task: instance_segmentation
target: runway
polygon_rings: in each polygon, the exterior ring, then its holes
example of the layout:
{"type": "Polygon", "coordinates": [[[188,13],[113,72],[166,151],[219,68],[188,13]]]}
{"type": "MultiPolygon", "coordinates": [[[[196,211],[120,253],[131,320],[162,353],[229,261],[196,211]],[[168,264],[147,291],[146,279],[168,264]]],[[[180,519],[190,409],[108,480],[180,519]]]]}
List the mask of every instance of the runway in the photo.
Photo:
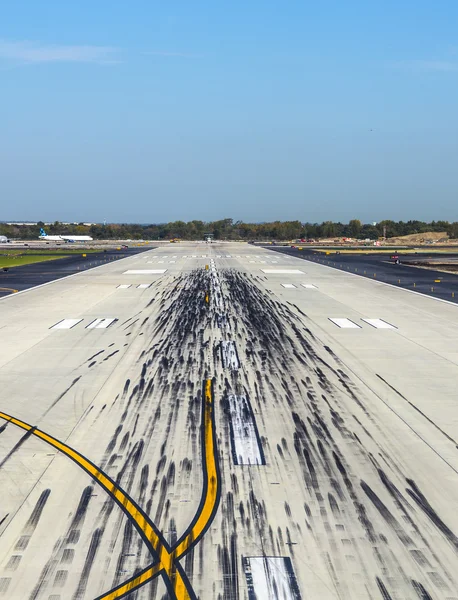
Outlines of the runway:
{"type": "Polygon", "coordinates": [[[150,250],[0,300],[0,598],[45,600],[277,600],[458,599],[458,406],[455,398],[458,369],[457,306],[314,262],[245,244],[201,244],[188,242],[150,250]]]}
{"type": "Polygon", "coordinates": [[[349,272],[360,276],[378,280],[405,289],[419,292],[436,298],[440,298],[458,304],[458,274],[444,272],[439,270],[418,268],[412,265],[416,261],[421,261],[433,258],[446,260],[451,257],[457,258],[457,253],[423,253],[416,255],[393,251],[387,254],[381,254],[374,251],[369,254],[337,254],[332,251],[327,256],[325,252],[320,252],[309,249],[298,250],[297,248],[285,247],[275,247],[277,252],[306,260],[310,260],[337,269],[349,272]],[[396,265],[389,257],[398,253],[402,264],[396,265]]]}
{"type": "MultiPolygon", "coordinates": [[[[103,265],[114,260],[117,260],[146,251],[144,247],[140,248],[130,248],[119,250],[107,249],[104,251],[89,253],[84,257],[85,251],[83,247],[80,253],[71,255],[51,261],[37,263],[21,266],[11,267],[6,271],[0,268],[0,298],[16,292],[40,285],[99,266],[103,265]]],[[[64,249],[61,253],[65,253],[64,249]]]]}

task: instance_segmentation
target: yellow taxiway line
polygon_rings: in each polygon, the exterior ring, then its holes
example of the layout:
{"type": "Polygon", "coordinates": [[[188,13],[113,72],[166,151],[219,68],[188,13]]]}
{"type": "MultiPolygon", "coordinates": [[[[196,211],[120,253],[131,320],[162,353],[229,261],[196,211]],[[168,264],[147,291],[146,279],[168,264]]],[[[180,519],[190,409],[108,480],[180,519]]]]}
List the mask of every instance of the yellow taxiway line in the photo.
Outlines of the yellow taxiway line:
{"type": "Polygon", "coordinates": [[[183,577],[176,563],[201,537],[212,520],[218,504],[220,492],[220,481],[215,443],[214,416],[214,407],[212,387],[212,380],[205,380],[204,391],[202,453],[204,458],[203,471],[205,496],[189,530],[177,544],[169,550],[147,517],[124,492],[124,491],[91,462],[78,452],[46,433],[10,415],[0,412],[0,418],[20,428],[30,432],[69,457],[88,473],[116,501],[149,542],[158,555],[159,560],[141,573],[107,593],[97,598],[97,600],[116,600],[145,584],[160,574],[164,574],[167,580],[166,584],[174,600],[192,600],[196,597],[188,582],[183,577]]]}

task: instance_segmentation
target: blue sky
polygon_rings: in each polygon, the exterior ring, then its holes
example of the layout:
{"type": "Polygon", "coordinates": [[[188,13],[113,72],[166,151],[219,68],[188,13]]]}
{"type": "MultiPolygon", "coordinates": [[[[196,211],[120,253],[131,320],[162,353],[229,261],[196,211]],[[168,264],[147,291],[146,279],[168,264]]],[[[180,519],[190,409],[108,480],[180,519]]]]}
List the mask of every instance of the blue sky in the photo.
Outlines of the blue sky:
{"type": "Polygon", "coordinates": [[[149,222],[232,217],[246,221],[298,219],[302,221],[407,219],[412,218],[458,220],[458,36],[458,5],[457,1],[296,1],[169,2],[110,0],[67,2],[17,0],[0,4],[0,220],[19,219],[149,222]]]}

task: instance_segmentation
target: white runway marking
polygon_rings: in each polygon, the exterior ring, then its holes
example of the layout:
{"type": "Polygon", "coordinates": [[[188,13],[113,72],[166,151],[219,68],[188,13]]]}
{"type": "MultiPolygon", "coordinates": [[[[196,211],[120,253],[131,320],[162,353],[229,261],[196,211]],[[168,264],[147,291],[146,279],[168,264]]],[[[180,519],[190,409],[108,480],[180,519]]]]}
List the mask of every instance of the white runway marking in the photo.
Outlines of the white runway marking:
{"type": "Polygon", "coordinates": [[[137,269],[133,270],[129,270],[123,273],[123,274],[128,275],[136,275],[157,274],[161,274],[165,273],[168,269],[137,269]]]}
{"type": "Polygon", "coordinates": [[[65,319],[52,326],[51,329],[70,329],[72,328],[83,320],[84,319],[65,319]]]}
{"type": "Polygon", "coordinates": [[[266,274],[305,274],[303,271],[295,269],[261,269],[262,272],[266,274]]]}
{"type": "Polygon", "coordinates": [[[140,284],[136,287],[139,289],[145,289],[149,288],[151,284],[147,283],[143,283],[145,284],[140,284]]]}
{"type": "Polygon", "coordinates": [[[231,423],[231,441],[234,464],[241,465],[259,465],[266,464],[260,449],[258,436],[256,430],[253,413],[245,395],[239,396],[232,394],[229,397],[229,403],[231,423]]]}
{"type": "Polygon", "coordinates": [[[301,284],[301,286],[307,289],[318,289],[317,286],[316,286],[312,284],[301,284]]]}
{"type": "Polygon", "coordinates": [[[91,322],[86,328],[89,329],[97,328],[98,329],[105,329],[107,328],[117,320],[116,318],[98,318],[91,322]]]}
{"type": "Polygon", "coordinates": [[[298,600],[300,597],[297,581],[295,577],[290,558],[284,557],[245,557],[244,564],[249,598],[255,598],[261,600],[298,600]]]}
{"type": "Polygon", "coordinates": [[[361,328],[361,327],[352,321],[346,318],[330,318],[328,319],[340,328],[361,328]]]}
{"type": "Polygon", "coordinates": [[[170,264],[174,264],[177,262],[174,260],[169,261],[170,264]]]}
{"type": "Polygon", "coordinates": [[[377,319],[364,319],[364,318],[361,320],[367,323],[373,327],[379,329],[396,329],[398,328],[385,321],[381,319],[375,318],[377,319]]]}
{"type": "Polygon", "coordinates": [[[235,343],[234,341],[221,341],[222,356],[223,366],[230,369],[235,370],[239,368],[240,366],[239,360],[237,354],[235,343]]]}
{"type": "Polygon", "coordinates": [[[293,284],[282,284],[281,283],[282,287],[289,289],[296,289],[296,286],[293,284]]]}
{"type": "Polygon", "coordinates": [[[131,287],[131,284],[122,284],[117,286],[118,289],[127,289],[131,287]]]}

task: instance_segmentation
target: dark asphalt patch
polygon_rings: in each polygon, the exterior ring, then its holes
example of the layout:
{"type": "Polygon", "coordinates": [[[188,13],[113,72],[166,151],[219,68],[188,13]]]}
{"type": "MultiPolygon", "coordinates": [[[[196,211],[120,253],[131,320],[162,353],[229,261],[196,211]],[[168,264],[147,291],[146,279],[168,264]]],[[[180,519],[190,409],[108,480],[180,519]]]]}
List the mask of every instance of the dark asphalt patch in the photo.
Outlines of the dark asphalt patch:
{"type": "MultiPolygon", "coordinates": [[[[405,289],[418,292],[432,297],[450,301],[458,304],[458,276],[452,273],[446,273],[434,270],[418,268],[412,265],[412,261],[418,261],[419,257],[411,254],[405,255],[399,252],[401,264],[397,265],[391,262],[388,255],[375,252],[369,255],[359,254],[343,254],[337,255],[333,253],[326,255],[322,252],[318,252],[311,249],[300,250],[288,247],[276,247],[268,246],[269,250],[297,258],[331,267],[346,272],[396,286],[405,289]],[[434,280],[440,279],[440,283],[434,280]]],[[[437,257],[437,254],[422,254],[421,258],[437,257]]],[[[450,255],[456,257],[456,253],[450,255]]],[[[442,255],[445,259],[448,255],[442,255]]]]}

